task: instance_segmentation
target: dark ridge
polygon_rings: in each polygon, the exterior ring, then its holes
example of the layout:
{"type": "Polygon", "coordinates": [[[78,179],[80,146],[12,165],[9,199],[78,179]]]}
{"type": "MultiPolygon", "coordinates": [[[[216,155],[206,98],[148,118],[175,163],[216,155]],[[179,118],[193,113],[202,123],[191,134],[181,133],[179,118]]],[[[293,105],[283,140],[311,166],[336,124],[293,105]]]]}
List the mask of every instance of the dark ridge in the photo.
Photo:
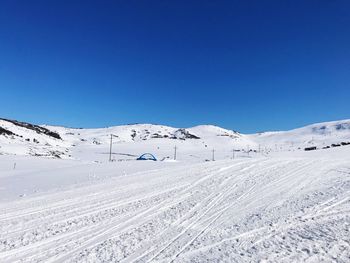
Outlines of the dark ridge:
{"type": "Polygon", "coordinates": [[[0,135],[16,135],[14,133],[1,127],[0,128],[0,135]]]}
{"type": "Polygon", "coordinates": [[[17,126],[29,129],[35,131],[39,134],[44,134],[48,136],[52,137],[56,139],[62,139],[60,135],[58,133],[51,131],[50,130],[40,126],[27,123],[23,122],[18,122],[20,121],[6,119],[0,118],[0,120],[3,120],[12,123],[17,126]]]}
{"type": "Polygon", "coordinates": [[[201,138],[197,136],[193,134],[192,134],[188,131],[186,129],[180,128],[181,129],[176,130],[170,139],[180,139],[184,140],[185,139],[199,139],[201,138]]]}

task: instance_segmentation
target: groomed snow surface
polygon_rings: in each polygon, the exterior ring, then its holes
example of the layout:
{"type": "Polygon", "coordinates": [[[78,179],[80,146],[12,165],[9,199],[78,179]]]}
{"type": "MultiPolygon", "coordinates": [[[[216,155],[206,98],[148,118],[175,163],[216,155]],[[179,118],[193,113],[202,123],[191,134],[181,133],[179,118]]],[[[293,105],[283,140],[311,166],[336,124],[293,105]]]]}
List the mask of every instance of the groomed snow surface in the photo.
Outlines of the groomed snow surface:
{"type": "Polygon", "coordinates": [[[0,262],[225,262],[350,262],[350,120],[315,124],[286,132],[271,132],[247,135],[210,125],[181,129],[158,125],[144,124],[120,126],[98,129],[75,129],[53,126],[40,127],[25,123],[0,119],[0,262]],[[154,153],[159,161],[136,161],[137,157],[146,152],[154,153]],[[113,136],[112,162],[108,162],[111,133],[113,136]],[[176,145],[177,161],[172,160],[176,145]],[[213,148],[216,161],[212,161],[213,148]]]}
{"type": "Polygon", "coordinates": [[[0,258],[0,262],[305,262],[350,262],[350,145],[311,153],[306,152],[297,157],[282,154],[270,157],[240,158],[200,163],[136,161],[105,163],[86,163],[74,160],[56,160],[25,156],[0,156],[0,258]],[[14,160],[17,167],[13,170],[14,160]]]}

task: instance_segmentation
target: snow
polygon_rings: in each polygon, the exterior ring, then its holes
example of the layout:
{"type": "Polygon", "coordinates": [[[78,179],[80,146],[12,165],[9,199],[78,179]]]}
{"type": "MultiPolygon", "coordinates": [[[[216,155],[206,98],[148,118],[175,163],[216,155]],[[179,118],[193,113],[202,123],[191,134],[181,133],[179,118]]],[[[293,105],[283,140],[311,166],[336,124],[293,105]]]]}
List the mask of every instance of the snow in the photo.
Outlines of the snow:
{"type": "Polygon", "coordinates": [[[246,135],[208,125],[185,129],[201,139],[188,139],[150,138],[153,133],[170,136],[184,134],[176,128],[146,124],[121,126],[101,129],[70,129],[62,127],[45,126],[61,135],[62,141],[19,129],[6,123],[6,128],[24,137],[0,136],[0,149],[4,155],[0,155],[0,262],[251,262],[350,262],[350,145],[321,149],[323,145],[350,140],[349,120],[312,125],[291,131],[246,135]],[[62,154],[63,159],[32,156],[26,151],[35,145],[22,140],[29,136],[38,139],[40,143],[35,150],[43,152],[49,151],[49,146],[42,145],[40,141],[50,140],[52,149],[67,148],[70,156],[62,154]],[[163,161],[136,161],[134,156],[150,151],[160,159],[170,156],[163,161]],[[110,134],[116,134],[113,148],[115,162],[108,162],[108,154],[110,134]],[[235,158],[231,159],[233,146],[237,150],[247,150],[247,145],[258,152],[235,152],[235,158]],[[178,148],[178,160],[171,160],[175,144],[178,148]],[[302,150],[309,145],[316,145],[318,150],[307,152],[302,150]],[[211,151],[216,148],[216,161],[211,161],[211,151]]]}
{"type": "Polygon", "coordinates": [[[334,143],[346,142],[350,142],[350,120],[341,120],[343,121],[338,121],[319,123],[296,129],[288,131],[274,132],[268,132],[250,135],[248,137],[252,140],[261,145],[262,148],[266,148],[273,151],[294,151],[300,148],[304,149],[306,147],[315,146],[319,148],[329,146],[334,143]]]}
{"type": "Polygon", "coordinates": [[[69,143],[46,135],[38,134],[36,131],[21,127],[0,118],[0,128],[3,128],[14,133],[16,135],[9,136],[5,136],[0,134],[0,154],[8,154],[31,155],[50,155],[50,151],[56,151],[63,152],[68,151],[69,143]]]}
{"type": "Polygon", "coordinates": [[[257,145],[248,136],[218,127],[206,125],[186,129],[182,129],[159,125],[143,124],[127,125],[96,129],[77,129],[55,126],[42,126],[61,135],[62,140],[55,139],[43,134],[39,134],[30,130],[26,131],[22,128],[0,119],[0,127],[7,129],[19,136],[0,136],[0,154],[33,155],[43,155],[49,157],[54,156],[54,153],[64,159],[69,159],[104,162],[109,159],[109,154],[110,136],[113,135],[113,157],[116,161],[134,159],[143,153],[150,152],[156,155],[158,160],[173,158],[174,147],[178,147],[178,158],[183,161],[189,161],[191,162],[209,160],[212,156],[212,150],[215,149],[216,153],[216,159],[225,159],[229,156],[232,156],[232,149],[244,151],[257,145]],[[29,142],[25,140],[29,138],[29,142]],[[37,142],[33,142],[34,138],[37,142]],[[197,138],[190,138],[194,136],[197,138]]]}

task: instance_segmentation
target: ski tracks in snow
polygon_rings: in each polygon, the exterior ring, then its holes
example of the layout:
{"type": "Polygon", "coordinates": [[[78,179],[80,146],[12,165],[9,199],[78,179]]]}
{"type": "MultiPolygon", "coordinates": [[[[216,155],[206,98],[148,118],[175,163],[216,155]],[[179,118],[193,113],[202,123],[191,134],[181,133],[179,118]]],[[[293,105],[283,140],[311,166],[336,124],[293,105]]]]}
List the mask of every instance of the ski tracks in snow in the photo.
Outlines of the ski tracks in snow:
{"type": "MultiPolygon", "coordinates": [[[[270,246],[280,250],[283,237],[288,236],[290,248],[281,247],[286,251],[282,258],[291,258],[292,251],[297,251],[297,242],[308,228],[313,228],[314,233],[319,233],[318,225],[324,226],[325,222],[334,222],[334,228],[329,228],[329,233],[337,232],[345,245],[347,240],[335,229],[344,225],[335,222],[349,222],[349,209],[350,175],[336,171],[346,168],[346,163],[340,161],[329,164],[321,160],[285,159],[253,159],[247,160],[224,161],[139,173],[106,183],[7,204],[0,205],[0,262],[39,262],[159,262],[215,260],[248,261],[254,258],[276,260],[271,255],[261,254],[259,247],[271,252],[270,246]]],[[[310,247],[305,254],[313,256],[310,247]]],[[[333,246],[335,253],[341,249],[333,246]]],[[[318,234],[312,237],[317,239],[318,234]]]]}

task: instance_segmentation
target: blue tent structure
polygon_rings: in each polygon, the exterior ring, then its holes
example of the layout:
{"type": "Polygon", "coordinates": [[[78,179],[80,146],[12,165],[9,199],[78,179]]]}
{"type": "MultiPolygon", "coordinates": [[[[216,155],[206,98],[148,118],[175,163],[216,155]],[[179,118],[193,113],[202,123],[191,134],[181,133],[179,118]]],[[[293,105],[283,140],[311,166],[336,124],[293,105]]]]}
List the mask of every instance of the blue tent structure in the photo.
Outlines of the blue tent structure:
{"type": "Polygon", "coordinates": [[[138,160],[148,160],[157,161],[157,160],[153,154],[149,153],[145,153],[141,155],[141,156],[136,159],[138,160]]]}

